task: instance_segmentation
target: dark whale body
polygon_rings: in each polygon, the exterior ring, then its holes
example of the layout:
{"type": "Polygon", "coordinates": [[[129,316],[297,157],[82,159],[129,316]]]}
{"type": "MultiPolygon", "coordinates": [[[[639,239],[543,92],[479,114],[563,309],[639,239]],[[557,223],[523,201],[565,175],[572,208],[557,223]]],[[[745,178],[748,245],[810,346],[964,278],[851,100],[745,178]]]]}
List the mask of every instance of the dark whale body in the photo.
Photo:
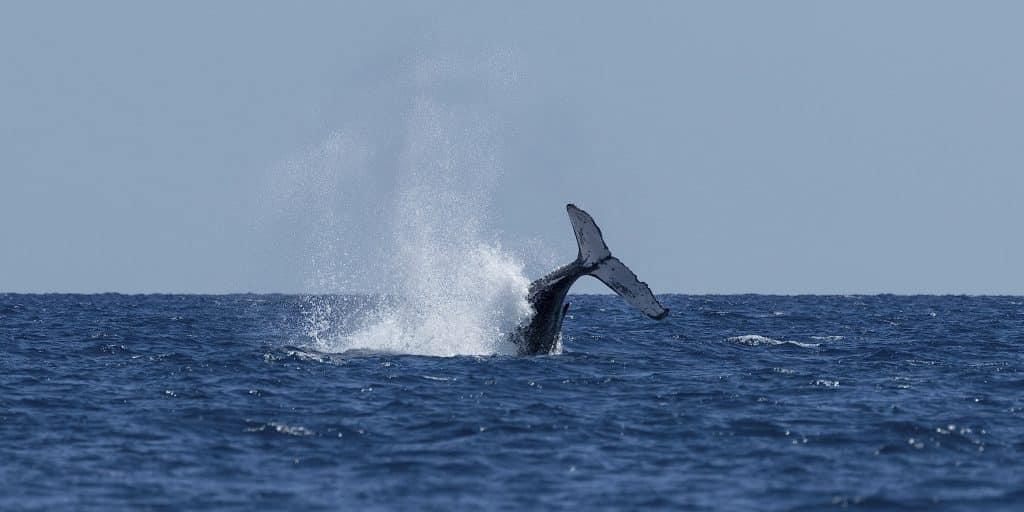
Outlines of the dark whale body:
{"type": "Polygon", "coordinates": [[[530,284],[527,298],[535,313],[528,323],[520,326],[511,335],[520,355],[550,354],[557,348],[562,322],[568,307],[565,300],[569,290],[576,280],[585,275],[590,275],[598,278],[629,303],[654,320],[664,319],[670,311],[661,305],[646,283],[640,281],[634,273],[619,260],[612,256],[603,239],[603,235],[591,216],[574,205],[568,204],[566,208],[578,242],[579,252],[576,260],[555,270],[530,284]]]}

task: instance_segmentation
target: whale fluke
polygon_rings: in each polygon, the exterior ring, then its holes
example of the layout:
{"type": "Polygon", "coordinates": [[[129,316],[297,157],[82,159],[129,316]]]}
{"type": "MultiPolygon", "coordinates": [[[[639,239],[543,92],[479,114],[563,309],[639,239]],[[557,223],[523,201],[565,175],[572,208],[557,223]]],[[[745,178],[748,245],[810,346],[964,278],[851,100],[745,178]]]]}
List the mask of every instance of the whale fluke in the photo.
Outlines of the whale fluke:
{"type": "Polygon", "coordinates": [[[597,268],[588,273],[599,279],[631,305],[653,319],[660,320],[667,316],[669,310],[660,304],[646,283],[641,281],[628,267],[615,257],[609,257],[598,264],[597,268]]]}
{"type": "Polygon", "coordinates": [[[612,256],[604,240],[600,229],[589,214],[572,204],[568,204],[566,208],[575,232],[579,248],[577,263],[587,269],[586,273],[599,279],[631,305],[653,319],[661,320],[668,314],[669,310],[660,304],[646,283],[641,281],[624,263],[612,256]]]}
{"type": "Polygon", "coordinates": [[[576,263],[585,266],[591,266],[611,256],[610,251],[605,243],[600,229],[590,215],[573,204],[568,204],[566,208],[577,240],[579,250],[576,263]]]}
{"type": "Polygon", "coordinates": [[[527,298],[535,312],[530,321],[520,327],[511,335],[521,354],[551,353],[557,345],[563,318],[568,308],[565,299],[572,284],[582,275],[591,275],[602,281],[631,305],[653,319],[660,320],[666,317],[669,311],[656,298],[647,284],[641,281],[623,262],[612,256],[604,240],[600,229],[589,214],[572,204],[568,204],[566,208],[578,243],[578,253],[576,261],[555,270],[531,283],[527,298]]]}

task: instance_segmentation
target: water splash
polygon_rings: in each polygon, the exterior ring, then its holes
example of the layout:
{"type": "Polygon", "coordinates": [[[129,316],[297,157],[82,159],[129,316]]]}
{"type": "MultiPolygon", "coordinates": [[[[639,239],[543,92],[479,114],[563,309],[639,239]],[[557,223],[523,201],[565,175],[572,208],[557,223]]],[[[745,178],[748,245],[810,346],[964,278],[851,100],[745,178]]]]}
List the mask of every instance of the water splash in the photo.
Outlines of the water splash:
{"type": "Polygon", "coordinates": [[[499,72],[505,62],[489,58],[469,64],[449,59],[424,61],[412,70],[408,89],[409,101],[400,126],[377,144],[354,126],[340,132],[283,171],[290,201],[308,202],[315,233],[308,243],[310,255],[307,289],[319,293],[305,299],[305,331],[312,349],[324,352],[363,350],[442,356],[507,353],[515,351],[504,335],[533,313],[525,297],[529,283],[519,259],[503,247],[489,227],[490,200],[502,171],[499,152],[500,127],[484,102],[453,103],[447,87],[473,87],[494,93],[508,87],[508,79],[499,72]]]}
{"type": "Polygon", "coordinates": [[[415,268],[422,273],[406,283],[405,295],[382,303],[360,318],[360,325],[351,332],[327,339],[316,339],[315,349],[326,351],[361,349],[397,353],[446,356],[512,353],[515,348],[503,337],[533,312],[525,299],[528,282],[522,273],[522,267],[497,248],[482,244],[473,249],[442,254],[437,258],[423,258],[415,268]]]}

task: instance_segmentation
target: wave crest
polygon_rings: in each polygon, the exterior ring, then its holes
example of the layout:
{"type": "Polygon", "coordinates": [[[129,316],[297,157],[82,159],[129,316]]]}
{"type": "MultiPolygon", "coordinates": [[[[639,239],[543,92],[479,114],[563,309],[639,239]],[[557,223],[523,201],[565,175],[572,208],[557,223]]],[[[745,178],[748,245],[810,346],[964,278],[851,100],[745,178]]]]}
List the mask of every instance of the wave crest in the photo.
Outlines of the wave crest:
{"type": "Polygon", "coordinates": [[[809,343],[790,340],[779,340],[760,335],[752,334],[725,338],[729,342],[738,343],[750,346],[771,345],[781,345],[788,344],[806,348],[820,347],[820,344],[814,343],[809,343]]]}

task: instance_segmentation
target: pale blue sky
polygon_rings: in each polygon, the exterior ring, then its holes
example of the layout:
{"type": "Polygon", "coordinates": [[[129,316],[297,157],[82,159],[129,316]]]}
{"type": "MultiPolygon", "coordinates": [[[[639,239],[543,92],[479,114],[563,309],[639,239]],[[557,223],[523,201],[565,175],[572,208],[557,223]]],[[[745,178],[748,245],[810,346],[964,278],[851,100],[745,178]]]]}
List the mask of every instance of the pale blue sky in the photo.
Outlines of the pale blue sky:
{"type": "Polygon", "coordinates": [[[302,291],[309,288],[309,251],[325,225],[321,214],[286,203],[306,197],[356,217],[366,204],[384,209],[415,99],[426,94],[461,126],[473,125],[502,170],[491,186],[488,228],[515,250],[571,257],[576,252],[563,207],[573,201],[588,209],[603,227],[612,249],[659,292],[714,293],[1024,293],[1021,192],[1024,188],[1024,30],[1024,3],[1008,1],[928,2],[747,2],[537,3],[419,2],[19,2],[0,7],[0,291],[160,292],[302,291]],[[368,155],[364,193],[333,196],[308,181],[297,195],[279,193],[281,173],[338,135],[368,155]]]}

